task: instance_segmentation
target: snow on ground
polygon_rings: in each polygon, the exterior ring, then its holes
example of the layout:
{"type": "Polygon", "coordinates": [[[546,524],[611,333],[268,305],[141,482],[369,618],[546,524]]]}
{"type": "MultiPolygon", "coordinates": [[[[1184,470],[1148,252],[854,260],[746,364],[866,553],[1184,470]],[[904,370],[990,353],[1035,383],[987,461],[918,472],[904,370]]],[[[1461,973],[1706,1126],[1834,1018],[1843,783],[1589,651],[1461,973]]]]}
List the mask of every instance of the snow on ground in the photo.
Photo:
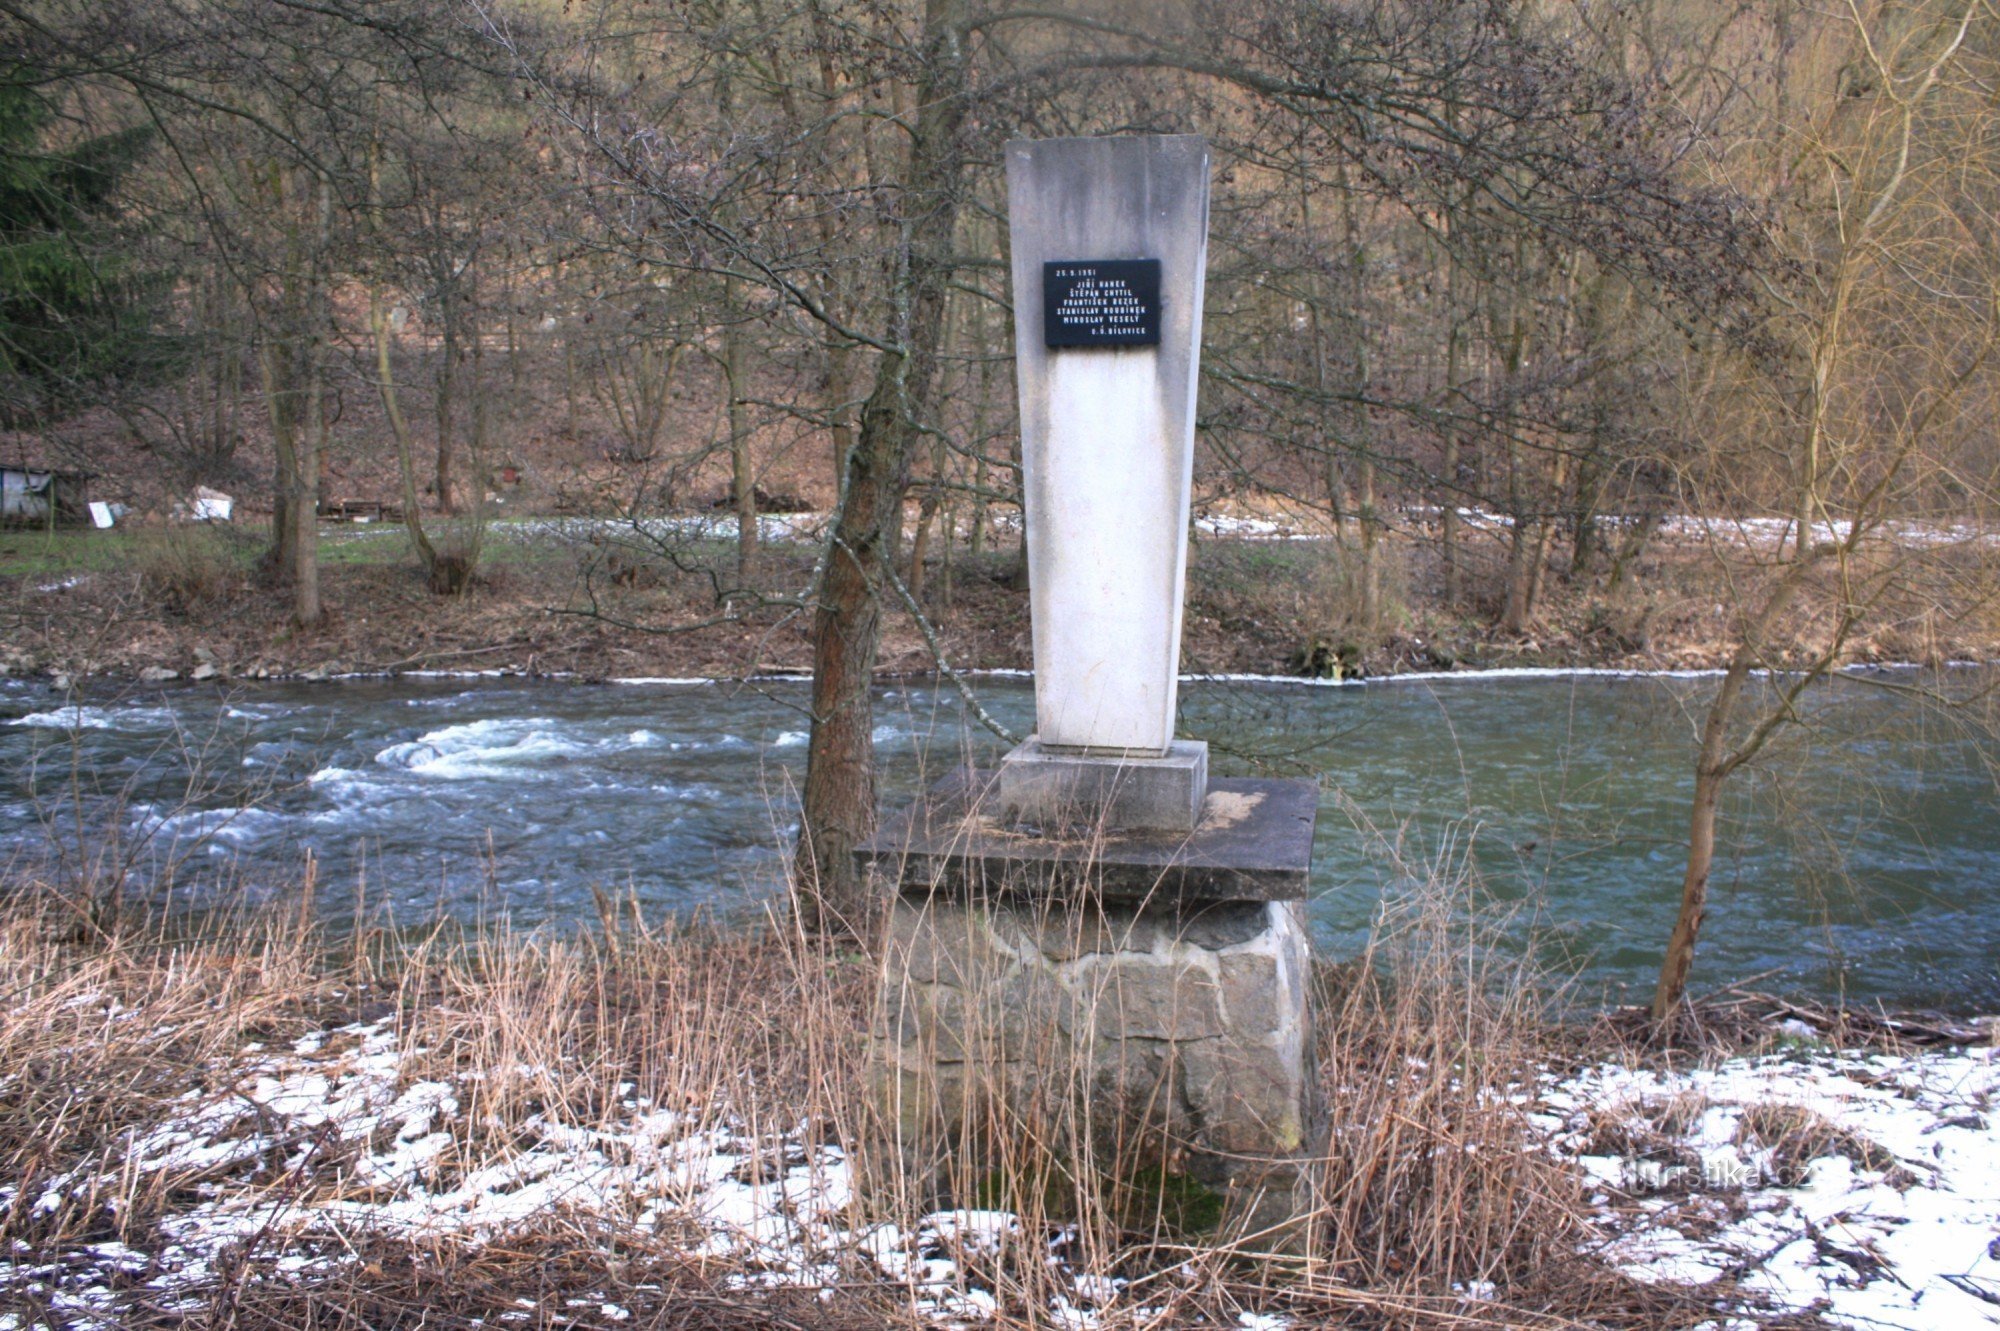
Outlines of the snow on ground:
{"type": "MultiPolygon", "coordinates": [[[[706,512],[630,517],[530,517],[495,520],[486,529],[494,539],[530,543],[546,539],[582,544],[613,543],[734,542],[738,527],[734,513],[706,512]]],[[[1659,532],[1676,540],[1764,549],[1789,539],[1795,525],[1792,519],[1774,516],[1717,516],[1675,513],[1659,518],[1659,532]]],[[[1324,514],[1310,512],[1264,516],[1212,511],[1194,512],[1191,526],[1201,535],[1251,542],[1323,542],[1331,539],[1324,514]]],[[[1898,519],[1877,524],[1866,536],[1909,548],[2000,544],[2000,533],[1976,521],[1898,519]]],[[[765,542],[811,542],[821,540],[833,515],[824,511],[758,515],[759,538],[765,542]]],[[[1462,506],[1454,512],[1467,530],[1497,535],[1511,531],[1513,520],[1508,514],[1462,506]]],[[[1845,519],[1815,521],[1812,537],[1819,542],[1845,541],[1853,528],[1845,519]]],[[[397,535],[400,524],[372,524],[338,529],[341,540],[397,535]]],[[[1437,522],[1443,510],[1420,505],[1397,511],[1388,521],[1437,522]]],[[[1019,512],[997,508],[987,514],[988,531],[1018,531],[1019,512]]],[[[1607,528],[1627,527],[1640,519],[1627,515],[1605,514],[1598,521],[1607,528]]],[[[961,536],[970,534],[970,516],[957,518],[961,536]]],[[[44,585],[41,590],[55,593],[71,583],[44,585]]]]}
{"type": "Polygon", "coordinates": [[[1835,1322],[1859,1327],[1960,1328],[2000,1325],[2000,1050],[1983,1049],[1898,1056],[1802,1051],[1671,1074],[1602,1066],[1545,1087],[1535,1114],[1554,1147],[1587,1171],[1611,1262],[1643,1280],[1705,1284],[1727,1278],[1790,1309],[1818,1309],[1835,1322]]]}
{"type": "MultiPolygon", "coordinates": [[[[348,1238],[364,1232],[414,1239],[445,1234],[488,1240],[556,1215],[596,1216],[610,1228],[660,1236],[734,1268],[737,1288],[823,1288],[867,1270],[905,1288],[915,1310],[943,1326],[985,1320],[999,1304],[962,1269],[1021,1233],[1011,1214],[956,1210],[925,1216],[907,1229],[891,1224],[854,1227],[850,1165],[839,1146],[814,1141],[804,1125],[751,1138],[732,1125],[656,1106],[623,1086],[616,1108],[601,1122],[584,1126],[535,1114],[522,1123],[470,1123],[478,1103],[477,1073],[450,1082],[413,1078],[395,1031],[374,1022],[305,1037],[284,1053],[253,1047],[229,1070],[226,1093],[190,1091],[161,1125],[133,1131],[110,1169],[82,1165],[37,1185],[30,1212],[51,1215],[73,1198],[115,1197],[126,1178],[194,1178],[197,1199],[168,1213],[153,1236],[85,1244],[52,1260],[17,1241],[13,1254],[0,1254],[0,1302],[42,1302],[76,1326],[115,1326],[127,1291],[192,1307],[206,1298],[215,1274],[241,1257],[265,1257],[279,1274],[303,1278],[351,1259],[348,1238]],[[474,1156],[464,1145],[484,1129],[496,1140],[474,1156]]],[[[1086,1326],[1117,1291],[1109,1282],[1079,1274],[1057,1312],[1069,1325],[1086,1326]]],[[[0,1184],[0,1213],[18,1201],[18,1184],[0,1184]]],[[[1061,1271],[1064,1235],[1051,1238],[1049,1263],[1061,1271]]],[[[15,1331],[19,1319],[0,1313],[0,1331],[15,1331]]]]}
{"type": "MultiPolygon", "coordinates": [[[[1069,1286],[1048,1311],[1063,1326],[1092,1327],[1125,1296],[1120,1283],[1066,1267],[1067,1233],[1030,1240],[1003,1211],[940,1211],[906,1226],[860,1223],[850,1206],[854,1184],[842,1149],[814,1138],[806,1125],[753,1137],[726,1120],[652,1104],[625,1085],[599,1120],[583,1124],[541,1114],[510,1123],[485,1120],[478,1073],[444,1074],[406,1048],[390,1025],[374,1022],[311,1035],[282,1051],[249,1046],[208,1092],[192,1091],[152,1126],[133,1128],[119,1152],[32,1185],[0,1182],[0,1205],[51,1215],[76,1198],[116,1198],[125,1180],[177,1179],[181,1201],[154,1229],[65,1251],[0,1253],[0,1302],[42,1303],[77,1326],[115,1326],[128,1298],[196,1304],[211,1295],[216,1274],[246,1254],[295,1279],[349,1260],[352,1235],[497,1237],[551,1216],[593,1217],[610,1232],[645,1233],[724,1263],[738,1288],[821,1287],[871,1273],[905,1289],[914,1309],[942,1326],[983,1322],[998,1306],[989,1278],[998,1248],[1047,1242],[1047,1261],[1069,1286]]],[[[1955,1050],[1900,1057],[1809,1049],[1667,1074],[1606,1065],[1548,1081],[1523,1102],[1548,1145],[1588,1179],[1604,1259],[1643,1280],[1703,1284],[1732,1279],[1753,1296],[1860,1328],[2000,1327],[2000,1050],[1955,1050]]]]}

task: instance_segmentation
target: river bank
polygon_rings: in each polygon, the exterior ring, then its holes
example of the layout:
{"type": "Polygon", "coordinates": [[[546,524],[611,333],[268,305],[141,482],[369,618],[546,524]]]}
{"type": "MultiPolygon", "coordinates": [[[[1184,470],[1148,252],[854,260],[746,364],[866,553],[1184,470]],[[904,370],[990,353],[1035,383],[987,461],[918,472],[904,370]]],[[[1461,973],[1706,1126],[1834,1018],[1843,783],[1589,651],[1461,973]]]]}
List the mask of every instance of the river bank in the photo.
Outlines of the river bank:
{"type": "Polygon", "coordinates": [[[1669,1056],[1531,1018],[1531,994],[1470,960],[1379,935],[1362,962],[1392,984],[1323,976],[1321,1035],[1336,1155],[1321,1259],[1244,1264],[1230,1235],[1179,1228],[1086,1175],[953,1200],[866,1166],[874,1120],[858,1076],[875,973],[868,959],[770,930],[754,937],[647,927],[613,910],[599,935],[491,933],[477,942],[381,935],[360,949],[334,947],[297,908],[248,907],[196,929],[107,914],[16,881],[0,917],[0,1327],[285,1326],[332,1324],[561,1327],[1305,1327],[1358,1317],[1383,1328],[1602,1326],[1984,1326],[2000,1276],[1993,1231],[2000,1065],[1992,1048],[1839,1047],[1801,1023],[1738,1027],[1735,1049],[1669,1056]]]}
{"type": "MultiPolygon", "coordinates": [[[[290,678],[462,668],[575,677],[743,677],[810,670],[809,616],[796,600],[810,582],[814,548],[779,520],[746,580],[737,578],[730,544],[700,530],[639,533],[615,523],[530,519],[496,524],[485,544],[481,576],[464,596],[437,597],[425,589],[396,530],[331,528],[323,535],[325,623],[309,633],[288,627],[289,595],[254,576],[262,535],[254,530],[155,527],[116,532],[0,533],[0,586],[8,608],[0,671],[63,679],[290,678]],[[742,587],[755,594],[720,605],[716,592],[742,587]]],[[[1495,627],[1493,550],[1470,560],[1457,598],[1448,598],[1435,550],[1416,528],[1392,537],[1378,555],[1387,575],[1381,621],[1370,629],[1355,623],[1353,552],[1326,540],[1283,540],[1236,524],[1198,538],[1190,555],[1183,668],[1195,674],[1368,678],[1446,671],[1576,667],[1647,672],[1712,669],[1727,663],[1743,592],[1739,572],[1721,567],[1702,531],[1669,528],[1613,587],[1601,576],[1551,579],[1528,631],[1508,634],[1495,627]]],[[[1021,670],[1032,665],[1026,591],[1016,550],[1006,547],[930,561],[918,595],[948,665],[960,669],[1021,670]]],[[[1897,603],[1883,603],[1841,657],[1846,664],[2000,659],[2000,624],[1991,613],[1940,616],[1931,583],[1960,577],[1986,554],[1972,539],[1929,554],[1897,603]]],[[[879,667],[885,679],[934,671],[937,657],[908,613],[888,616],[879,667]]],[[[1812,641],[1812,598],[1802,598],[1772,641],[1812,641]]]]}

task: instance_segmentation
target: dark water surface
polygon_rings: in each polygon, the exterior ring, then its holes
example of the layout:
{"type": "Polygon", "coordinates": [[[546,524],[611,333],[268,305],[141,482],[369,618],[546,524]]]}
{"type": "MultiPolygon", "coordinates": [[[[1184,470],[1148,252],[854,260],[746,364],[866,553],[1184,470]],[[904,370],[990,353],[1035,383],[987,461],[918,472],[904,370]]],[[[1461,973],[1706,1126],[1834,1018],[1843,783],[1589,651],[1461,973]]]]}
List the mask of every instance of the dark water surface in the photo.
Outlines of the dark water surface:
{"type": "MultiPolygon", "coordinates": [[[[183,895],[228,877],[264,891],[292,890],[310,850],[328,915],[347,919],[358,891],[406,918],[507,914],[520,924],[592,918],[594,892],[629,893],[653,910],[751,910],[778,888],[805,753],[804,684],[583,684],[404,679],[151,692],[69,706],[41,685],[0,682],[0,855],[102,853],[108,829],[148,882],[170,870],[183,895]]],[[[1219,775],[1256,770],[1319,776],[1323,795],[1312,910],[1319,945],[1331,956],[1354,951],[1380,907],[1408,902],[1422,882],[1448,881],[1487,920],[1579,979],[1585,997],[1647,988],[1678,901],[1696,727],[1710,679],[1549,677],[1387,682],[1344,688],[1205,682],[1183,685],[1182,731],[1211,741],[1219,775]]],[[[2000,1009],[2000,799],[1970,712],[1917,703],[1913,687],[1977,694],[1991,678],[1968,670],[1940,677],[1887,673],[1814,689],[1805,721],[1733,791],[1696,987],[1761,975],[1759,984],[1907,1004],[2000,1009]]],[[[951,688],[883,689],[875,731],[890,803],[954,761],[995,759],[1002,743],[967,725],[951,688]]],[[[984,704],[1008,726],[1031,728],[1032,686],[1020,679],[979,680],[984,704]]]]}

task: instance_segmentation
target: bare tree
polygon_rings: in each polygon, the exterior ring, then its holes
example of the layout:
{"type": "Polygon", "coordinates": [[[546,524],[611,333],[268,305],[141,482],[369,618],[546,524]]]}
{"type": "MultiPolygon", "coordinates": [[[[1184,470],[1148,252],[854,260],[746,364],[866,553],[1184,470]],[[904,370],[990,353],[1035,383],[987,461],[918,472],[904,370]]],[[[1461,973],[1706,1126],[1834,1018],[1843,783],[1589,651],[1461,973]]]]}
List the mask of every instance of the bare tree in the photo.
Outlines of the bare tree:
{"type": "Polygon", "coordinates": [[[1980,4],[1859,7],[1824,35],[1841,52],[1799,133],[1810,193],[1791,206],[1786,237],[1798,260],[1796,285],[1773,286],[1780,349],[1752,382],[1769,393],[1794,492],[1790,535],[1762,545],[1725,521],[1709,523],[1710,545],[1741,590],[1729,664],[1701,721],[1686,869],[1653,1003],[1654,1021],[1667,1025],[1681,1008],[1707,909],[1722,795],[1729,780],[1799,717],[1801,700],[1840,660],[1854,634],[1916,566],[1948,556],[1927,538],[1899,539],[1891,518],[1921,510],[1924,493],[1941,475],[1976,480],[1954,461],[1978,404],[1990,397],[2000,309],[2000,252],[1993,240],[1993,205],[2000,188],[1983,109],[1995,34],[1979,30],[1980,4]]]}

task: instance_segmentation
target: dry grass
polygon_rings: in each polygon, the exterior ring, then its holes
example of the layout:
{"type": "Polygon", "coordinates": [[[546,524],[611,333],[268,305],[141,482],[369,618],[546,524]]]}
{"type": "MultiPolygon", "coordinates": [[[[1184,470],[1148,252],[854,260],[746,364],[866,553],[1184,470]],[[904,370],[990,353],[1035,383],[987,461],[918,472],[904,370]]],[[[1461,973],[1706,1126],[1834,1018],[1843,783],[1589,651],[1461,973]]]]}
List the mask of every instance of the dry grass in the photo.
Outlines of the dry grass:
{"type": "Polygon", "coordinates": [[[1716,1313],[1710,1301],[1628,1285],[1579,1259],[1575,1181],[1535,1146],[1513,1092],[1532,1078],[1543,1032],[1529,990],[1475,961],[1434,912],[1392,930],[1326,1002],[1320,1030],[1333,1132],[1323,1251],[1260,1261],[1222,1241],[1192,1241],[1071,1176],[1083,1199],[1026,1206],[1003,1241],[987,1244],[918,1225],[925,1199],[897,1179],[871,1178],[832,1228],[796,1225],[809,1260],[789,1265],[689,1209],[689,1197],[603,1192],[554,1200],[507,1224],[386,1228],[365,1222],[415,1185],[435,1196],[509,1168],[524,1196],[552,1141],[590,1142],[623,1178],[635,1114],[676,1114],[675,1140],[726,1142],[739,1183],[769,1183],[861,1147],[880,1128],[863,1073],[875,963],[775,928],[749,934],[647,924],[607,903],[600,929],[568,935],[363,934],[337,946],[314,926],[312,901],[87,928],[64,897],[15,882],[0,913],[0,1241],[12,1245],[14,1273],[0,1279],[0,1311],[28,1325],[813,1327],[912,1324],[970,1295],[1002,1325],[1052,1324],[1063,1305],[1113,1326],[1231,1325],[1246,1307],[1290,1312],[1300,1325],[1451,1326],[1686,1325],[1716,1313]],[[421,1125],[443,1143],[403,1182],[366,1166],[415,1132],[381,1111],[358,1137],[275,1106],[269,1060],[302,1037],[332,1083],[358,1043],[393,1039],[395,1091],[451,1088],[421,1125]],[[913,1262],[954,1259],[946,1290],[922,1294],[888,1276],[858,1242],[825,1237],[894,1223],[913,1262]],[[197,1214],[238,1218],[200,1264],[172,1271],[167,1257],[197,1214]]]}
{"type": "Polygon", "coordinates": [[[200,615],[242,591],[247,581],[247,563],[256,542],[229,527],[191,523],[170,523],[138,526],[131,533],[129,556],[143,595],[171,615],[181,617],[200,615]]]}
{"type": "Polygon", "coordinates": [[[30,890],[14,892],[0,918],[0,978],[6,1005],[0,1028],[0,1166],[6,1237],[42,1248],[139,1237],[170,1208],[175,1191],[197,1185],[200,1178],[126,1170],[125,1148],[135,1127],[164,1120],[190,1090],[227,1091],[210,1080],[246,1043],[305,1032],[353,995],[340,973],[322,968],[301,941],[310,935],[300,907],[218,915],[206,940],[178,941],[159,924],[141,936],[103,931],[67,896],[30,890]],[[45,1197],[44,1182],[75,1170],[90,1181],[86,1187],[45,1197]],[[235,941],[225,948],[214,941],[225,933],[235,941]]]}
{"type": "Polygon", "coordinates": [[[1467,934],[1445,902],[1432,901],[1399,920],[1384,921],[1358,967],[1343,973],[1328,995],[1322,1042],[1332,1121],[1327,1228],[1335,1271],[1356,1284],[1432,1290],[1483,1282],[1517,1286],[1574,1251],[1586,1209],[1577,1179],[1538,1149],[1518,1105],[1550,1055],[1554,1031],[1543,1021],[1536,988],[1521,968],[1467,934]]]}
{"type": "Polygon", "coordinates": [[[1804,1183],[1811,1162],[1829,1156],[1844,1156],[1859,1170],[1885,1173],[1899,1186],[1908,1187],[1916,1181],[1893,1154],[1865,1136],[1836,1123],[1808,1107],[1777,1102],[1765,1102],[1744,1107],[1734,1137],[1736,1144],[1770,1151],[1769,1172],[1786,1187],[1804,1183]]]}

